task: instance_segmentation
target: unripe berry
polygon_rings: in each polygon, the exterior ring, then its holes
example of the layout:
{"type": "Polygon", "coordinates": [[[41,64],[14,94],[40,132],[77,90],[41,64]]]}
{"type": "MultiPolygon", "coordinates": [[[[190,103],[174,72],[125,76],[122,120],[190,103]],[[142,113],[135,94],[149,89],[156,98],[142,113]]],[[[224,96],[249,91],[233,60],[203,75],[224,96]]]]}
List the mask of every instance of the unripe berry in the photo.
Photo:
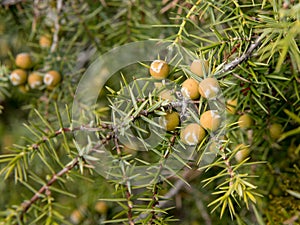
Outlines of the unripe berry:
{"type": "Polygon", "coordinates": [[[161,60],[155,60],[151,63],[150,68],[150,72],[151,76],[155,78],[156,79],[164,79],[168,77],[169,73],[169,66],[165,61],[161,60]]]}
{"type": "Polygon", "coordinates": [[[51,46],[52,42],[51,38],[50,37],[46,35],[42,35],[41,37],[40,35],[39,44],[42,48],[49,48],[51,46]]]}
{"type": "Polygon", "coordinates": [[[233,150],[236,151],[237,151],[235,155],[235,159],[236,159],[238,163],[242,162],[243,160],[249,156],[250,152],[249,147],[244,144],[240,144],[233,150]]]}
{"type": "Polygon", "coordinates": [[[95,211],[99,213],[100,214],[106,214],[108,210],[108,206],[107,206],[106,202],[102,201],[100,201],[96,203],[95,207],[95,211]]]}
{"type": "Polygon", "coordinates": [[[217,130],[219,127],[221,123],[221,117],[216,110],[209,110],[205,112],[200,116],[200,122],[201,126],[205,129],[213,132],[217,130]]]}
{"type": "Polygon", "coordinates": [[[204,139],[205,135],[205,131],[200,125],[196,123],[192,123],[183,128],[181,131],[180,137],[182,142],[185,144],[190,145],[196,145],[198,144],[204,139]]]}
{"type": "Polygon", "coordinates": [[[237,103],[237,99],[231,99],[227,100],[227,108],[226,108],[228,113],[233,114],[235,114],[236,110],[237,103]]]}
{"type": "Polygon", "coordinates": [[[75,209],[72,213],[70,217],[70,219],[73,224],[79,224],[83,221],[84,217],[83,213],[78,209],[75,209]]]}
{"type": "Polygon", "coordinates": [[[47,86],[50,90],[54,88],[54,87],[58,85],[58,84],[61,80],[61,74],[54,70],[50,70],[52,71],[47,72],[44,77],[43,80],[43,81],[47,86]]]}
{"type": "Polygon", "coordinates": [[[217,80],[218,79],[212,78],[207,78],[203,80],[202,80],[199,85],[199,92],[201,96],[207,99],[212,99],[216,98],[220,90],[219,84],[217,80]]]}
{"type": "Polygon", "coordinates": [[[16,57],[15,62],[16,66],[17,66],[23,69],[30,69],[33,65],[32,59],[30,55],[31,54],[25,53],[19,53],[16,57]]]}
{"type": "Polygon", "coordinates": [[[179,124],[180,122],[180,118],[178,113],[176,112],[170,112],[172,113],[167,113],[166,115],[162,117],[161,123],[164,128],[168,131],[172,131],[176,129],[176,128],[179,124]]]}
{"type": "Polygon", "coordinates": [[[240,128],[245,129],[249,128],[253,125],[253,121],[251,117],[247,114],[243,114],[245,115],[240,116],[238,120],[238,124],[240,128]]]}
{"type": "Polygon", "coordinates": [[[190,66],[190,70],[195,74],[201,77],[205,77],[203,76],[208,73],[208,70],[209,64],[207,60],[203,60],[199,59],[198,60],[194,60],[190,66]]]}
{"type": "Polygon", "coordinates": [[[28,79],[27,81],[30,87],[30,88],[35,89],[41,86],[43,82],[43,78],[38,72],[34,72],[30,74],[29,73],[28,79]]]}
{"type": "Polygon", "coordinates": [[[158,94],[161,99],[165,100],[169,100],[170,102],[175,100],[176,99],[174,95],[173,95],[171,90],[170,90],[167,89],[163,90],[158,94]]]}
{"type": "Polygon", "coordinates": [[[162,82],[155,82],[154,85],[155,87],[158,91],[158,95],[161,99],[166,100],[172,101],[176,100],[176,99],[171,90],[166,87],[162,82]]]}
{"type": "Polygon", "coordinates": [[[277,140],[281,136],[283,129],[282,125],[277,123],[273,123],[275,124],[271,124],[269,128],[270,136],[272,139],[277,140]]]}
{"type": "Polygon", "coordinates": [[[198,88],[199,84],[195,79],[191,78],[190,78],[186,80],[182,83],[182,86],[181,91],[184,97],[189,98],[193,100],[199,98],[199,92],[198,88]]]}
{"type": "Polygon", "coordinates": [[[13,85],[15,86],[24,84],[25,82],[26,84],[27,76],[27,72],[25,70],[21,69],[17,69],[13,71],[11,72],[13,73],[11,73],[9,78],[12,84],[13,85]]]}

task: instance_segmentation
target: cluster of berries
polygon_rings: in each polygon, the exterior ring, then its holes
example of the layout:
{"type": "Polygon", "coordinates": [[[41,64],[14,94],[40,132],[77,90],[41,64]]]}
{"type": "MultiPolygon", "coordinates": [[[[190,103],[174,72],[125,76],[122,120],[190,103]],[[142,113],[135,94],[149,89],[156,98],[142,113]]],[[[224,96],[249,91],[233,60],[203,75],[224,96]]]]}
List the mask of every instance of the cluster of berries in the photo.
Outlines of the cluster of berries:
{"type": "MultiPolygon", "coordinates": [[[[193,78],[189,78],[184,81],[181,86],[181,92],[184,97],[193,100],[198,99],[200,96],[208,100],[211,100],[216,98],[220,91],[219,83],[218,83],[217,79],[210,77],[204,78],[208,73],[208,61],[204,60],[194,60],[190,66],[190,71],[200,77],[204,79],[200,82],[193,78]]],[[[206,135],[206,131],[215,132],[219,127],[221,123],[221,117],[217,110],[210,110],[203,112],[200,116],[200,124],[196,123],[191,123],[181,129],[180,138],[183,143],[189,145],[197,145],[204,139],[206,135]]],[[[150,68],[150,73],[153,78],[161,80],[167,78],[169,74],[170,70],[169,66],[166,61],[160,60],[156,60],[151,63],[150,68]]],[[[180,122],[180,116],[177,111],[167,112],[163,120],[163,125],[167,131],[173,131],[179,126],[180,122]]],[[[159,94],[162,99],[175,100],[171,95],[171,90],[165,90],[159,94]]]]}
{"type": "MultiPolygon", "coordinates": [[[[181,85],[181,92],[184,97],[193,100],[199,99],[201,97],[208,100],[215,100],[220,92],[220,87],[217,79],[212,77],[208,77],[209,64],[207,60],[198,59],[193,61],[190,66],[190,70],[193,74],[198,76],[203,79],[200,82],[192,77],[185,80],[181,85]]],[[[182,142],[188,145],[197,145],[206,137],[206,131],[215,132],[219,127],[221,123],[221,117],[217,110],[209,110],[204,112],[200,116],[200,123],[191,123],[181,129],[180,136],[182,142]]],[[[165,79],[169,76],[170,70],[169,65],[164,60],[154,60],[150,66],[150,75],[154,78],[160,80],[165,79]]],[[[180,116],[178,112],[174,111],[168,113],[164,116],[163,125],[167,131],[173,131],[180,125],[180,116]]],[[[254,124],[254,121],[249,113],[245,113],[238,117],[237,124],[241,130],[247,130],[252,128],[254,124]]],[[[243,143],[237,145],[234,151],[236,151],[235,158],[239,162],[243,161],[250,154],[250,150],[248,146],[243,143]]],[[[281,135],[283,130],[281,125],[276,123],[270,125],[268,130],[270,138],[273,140],[277,140],[281,135]]],[[[227,112],[230,114],[236,114],[236,108],[238,103],[237,99],[229,99],[226,104],[227,112]]],[[[164,90],[159,94],[162,99],[173,101],[175,97],[171,95],[171,90],[164,90]]]]}
{"type": "MultiPolygon", "coordinates": [[[[49,70],[48,72],[44,73],[32,70],[34,64],[34,60],[30,54],[25,52],[26,53],[20,53],[16,56],[15,61],[16,69],[12,71],[9,77],[12,85],[15,86],[19,86],[20,90],[24,91],[28,90],[26,84],[32,89],[36,89],[40,88],[44,85],[48,90],[53,90],[60,82],[62,78],[60,73],[55,70],[49,70]]],[[[51,40],[45,36],[41,36],[39,42],[40,46],[43,48],[49,48],[51,44],[51,40]]]]}
{"type": "MultiPolygon", "coordinates": [[[[237,121],[238,127],[242,130],[248,130],[252,129],[254,125],[254,121],[249,113],[245,113],[241,115],[240,115],[237,121]]],[[[272,141],[274,141],[278,140],[283,132],[283,128],[281,124],[277,123],[273,123],[268,126],[268,134],[272,141]]],[[[245,158],[249,156],[250,152],[250,150],[248,146],[243,143],[240,144],[235,147],[236,154],[235,157],[238,162],[242,162],[245,158]]],[[[236,112],[236,108],[238,104],[238,100],[236,99],[231,99],[227,101],[227,112],[234,115],[236,112]]]]}

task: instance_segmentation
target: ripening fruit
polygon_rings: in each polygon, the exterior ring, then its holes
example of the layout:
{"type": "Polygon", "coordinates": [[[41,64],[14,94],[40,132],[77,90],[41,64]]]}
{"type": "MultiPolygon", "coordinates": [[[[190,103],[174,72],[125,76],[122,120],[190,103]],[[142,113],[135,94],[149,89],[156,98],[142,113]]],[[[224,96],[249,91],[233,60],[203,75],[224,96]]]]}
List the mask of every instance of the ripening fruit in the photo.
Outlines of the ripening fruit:
{"type": "Polygon", "coordinates": [[[199,82],[192,78],[190,78],[186,80],[182,83],[182,86],[181,91],[184,97],[192,99],[192,100],[197,99],[198,99],[200,95],[199,94],[198,85],[199,87],[199,82]]]}
{"type": "Polygon", "coordinates": [[[161,99],[165,100],[169,100],[170,102],[176,100],[175,96],[173,95],[171,90],[165,89],[166,90],[162,90],[158,95],[161,99]]]}
{"type": "Polygon", "coordinates": [[[102,201],[98,201],[95,205],[95,211],[99,213],[100,214],[106,214],[108,210],[108,206],[107,206],[106,202],[102,201]]]}
{"type": "Polygon", "coordinates": [[[227,100],[227,105],[226,109],[228,113],[233,114],[235,114],[236,110],[237,103],[237,99],[231,99],[227,100]]]}
{"type": "Polygon", "coordinates": [[[26,84],[27,76],[27,72],[25,70],[21,69],[17,69],[13,71],[11,72],[13,73],[11,73],[9,78],[12,84],[13,85],[15,86],[24,84],[25,82],[26,84]]]}
{"type": "Polygon", "coordinates": [[[281,135],[283,131],[283,128],[281,124],[275,123],[273,124],[271,124],[269,128],[270,136],[271,138],[275,140],[279,138],[280,138],[281,135]]]}
{"type": "Polygon", "coordinates": [[[196,59],[198,60],[194,60],[190,66],[190,70],[195,74],[201,77],[204,77],[208,72],[208,70],[209,64],[207,60],[196,59]]]}
{"type": "Polygon", "coordinates": [[[166,100],[172,101],[176,100],[176,99],[174,95],[172,90],[168,89],[163,82],[154,82],[154,85],[159,92],[158,91],[158,95],[161,99],[166,100]]]}
{"type": "Polygon", "coordinates": [[[211,99],[216,98],[220,90],[219,84],[217,80],[218,79],[212,78],[207,78],[203,80],[202,80],[199,85],[199,92],[201,96],[207,99],[211,99]]]}
{"type": "Polygon", "coordinates": [[[247,114],[243,114],[245,115],[240,116],[238,120],[238,124],[240,128],[245,129],[249,128],[253,125],[253,121],[251,117],[247,114]]]}
{"type": "Polygon", "coordinates": [[[181,140],[184,144],[191,145],[196,145],[198,144],[204,139],[205,135],[205,131],[199,124],[195,123],[191,123],[182,129],[181,132],[180,136],[181,140]]]}
{"type": "Polygon", "coordinates": [[[27,81],[30,87],[30,88],[35,89],[41,86],[43,82],[43,77],[37,72],[31,72],[33,73],[29,74],[27,81]]]}
{"type": "Polygon", "coordinates": [[[29,53],[19,53],[16,57],[15,62],[16,66],[17,66],[23,69],[30,69],[33,65],[32,59],[29,53]]]}
{"type": "Polygon", "coordinates": [[[54,87],[58,85],[61,80],[61,74],[54,70],[50,70],[52,71],[47,72],[44,77],[43,80],[43,81],[47,86],[49,90],[50,88],[50,90],[54,88],[54,87]]]}
{"type": "Polygon", "coordinates": [[[169,73],[169,66],[165,61],[161,60],[155,60],[151,63],[150,68],[150,72],[151,76],[157,79],[164,79],[168,77],[169,73]]]}
{"type": "Polygon", "coordinates": [[[51,46],[52,42],[51,38],[49,36],[45,35],[41,35],[39,41],[39,45],[43,48],[49,48],[51,46]]]}
{"type": "Polygon", "coordinates": [[[73,224],[79,224],[83,221],[84,217],[83,213],[78,209],[75,209],[71,214],[70,219],[73,224]]]}
{"type": "Polygon", "coordinates": [[[233,150],[236,151],[237,151],[235,155],[235,159],[236,159],[238,163],[242,162],[243,160],[249,156],[250,152],[250,151],[249,147],[244,144],[240,144],[233,150]]]}
{"type": "Polygon", "coordinates": [[[205,112],[200,116],[200,122],[201,126],[205,129],[213,132],[217,130],[219,127],[221,123],[221,117],[216,110],[209,110],[205,112]]]}
{"type": "Polygon", "coordinates": [[[179,124],[180,122],[180,118],[179,113],[175,112],[170,112],[172,113],[167,113],[166,115],[162,117],[161,123],[164,128],[168,131],[172,131],[176,129],[176,128],[179,124]]]}

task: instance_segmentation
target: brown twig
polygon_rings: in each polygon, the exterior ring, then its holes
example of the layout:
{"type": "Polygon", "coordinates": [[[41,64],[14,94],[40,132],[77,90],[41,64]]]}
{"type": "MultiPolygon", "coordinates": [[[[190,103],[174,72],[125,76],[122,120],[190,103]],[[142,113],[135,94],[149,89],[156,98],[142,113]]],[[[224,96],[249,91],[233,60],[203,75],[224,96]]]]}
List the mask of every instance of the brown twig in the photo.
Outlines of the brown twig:
{"type": "MultiPolygon", "coordinates": [[[[52,178],[43,186],[38,190],[30,200],[25,202],[22,204],[22,208],[23,208],[21,212],[20,219],[23,220],[24,215],[35,202],[41,197],[44,192],[47,194],[48,191],[49,193],[49,187],[58,180],[58,178],[69,172],[71,170],[76,166],[78,165],[80,156],[78,155],[65,167],[60,171],[52,176],[52,178]]],[[[72,131],[86,129],[86,127],[80,126],[82,127],[72,128],[74,129],[67,128],[63,128],[55,132],[54,135],[56,136],[63,133],[64,132],[70,132],[72,131]]],[[[112,138],[112,134],[108,134],[105,138],[104,137],[98,145],[101,145],[106,143],[112,138]]],[[[104,128],[110,128],[110,125],[103,125],[104,128]]],[[[90,128],[94,131],[96,131],[95,128],[90,128]]],[[[49,140],[45,138],[44,137],[43,141],[49,140]]]]}
{"type": "Polygon", "coordinates": [[[131,197],[132,197],[131,193],[128,188],[128,186],[126,186],[126,196],[128,208],[127,213],[129,225],[133,225],[135,224],[133,218],[132,211],[133,205],[131,201],[131,197]]]}
{"type": "Polygon", "coordinates": [[[240,64],[248,59],[252,54],[255,49],[260,45],[263,38],[264,38],[263,36],[259,36],[250,46],[246,52],[242,54],[243,55],[235,59],[231,62],[224,65],[223,69],[219,72],[215,74],[215,76],[231,71],[240,64]]]}
{"type": "Polygon", "coordinates": [[[62,9],[63,3],[63,1],[61,0],[57,0],[56,3],[56,14],[54,20],[54,28],[53,41],[50,50],[51,52],[55,52],[57,48],[59,40],[59,36],[60,24],[60,13],[62,9]]]}
{"type": "Polygon", "coordinates": [[[230,177],[229,186],[232,186],[233,185],[233,181],[235,174],[233,170],[229,159],[225,152],[225,148],[223,145],[220,149],[221,155],[223,156],[221,156],[223,160],[225,165],[226,165],[227,171],[230,177]]]}
{"type": "Polygon", "coordinates": [[[48,191],[51,185],[57,181],[57,179],[67,173],[75,167],[79,162],[79,158],[77,157],[75,157],[69,164],[60,171],[52,176],[52,178],[43,186],[36,192],[30,200],[25,202],[22,204],[22,208],[23,208],[21,212],[20,219],[23,220],[24,215],[35,202],[41,197],[44,192],[48,191]]]}
{"type": "Polygon", "coordinates": [[[153,188],[152,197],[152,202],[150,208],[151,206],[153,210],[151,211],[152,215],[152,216],[149,222],[151,224],[153,224],[153,220],[154,222],[157,218],[157,216],[155,212],[155,207],[159,204],[158,199],[158,187],[156,183],[153,188]]]}
{"type": "Polygon", "coordinates": [[[36,27],[37,21],[40,15],[40,12],[38,6],[40,0],[34,0],[33,5],[33,12],[34,16],[32,22],[32,31],[34,32],[36,31],[36,27]]]}

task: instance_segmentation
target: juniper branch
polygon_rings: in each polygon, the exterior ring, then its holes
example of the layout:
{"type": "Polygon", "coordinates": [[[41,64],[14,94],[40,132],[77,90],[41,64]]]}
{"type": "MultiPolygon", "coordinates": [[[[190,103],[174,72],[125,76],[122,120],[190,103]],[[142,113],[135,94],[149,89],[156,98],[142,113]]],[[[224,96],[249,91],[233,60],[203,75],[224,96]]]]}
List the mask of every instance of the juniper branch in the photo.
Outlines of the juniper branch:
{"type": "Polygon", "coordinates": [[[38,190],[30,200],[25,202],[22,204],[22,208],[23,208],[21,212],[20,219],[23,220],[24,215],[29,209],[41,196],[41,195],[49,189],[51,185],[55,183],[59,177],[60,177],[67,173],[75,167],[79,162],[79,157],[75,157],[69,164],[60,171],[52,176],[52,178],[43,186],[38,190]]]}
{"type": "Polygon", "coordinates": [[[231,71],[235,68],[240,64],[245,61],[251,56],[253,52],[261,43],[264,37],[263,35],[258,37],[257,37],[255,41],[250,46],[246,52],[244,53],[239,57],[235,59],[231,62],[227,64],[224,65],[222,70],[215,74],[215,76],[231,71]]]}
{"type": "Polygon", "coordinates": [[[91,127],[85,126],[83,125],[78,127],[72,128],[67,127],[61,128],[53,133],[49,134],[48,136],[44,136],[39,140],[35,143],[31,145],[31,148],[36,149],[42,144],[49,140],[51,138],[57,137],[58,136],[64,133],[70,132],[81,131],[85,131],[96,132],[102,130],[100,129],[102,128],[107,129],[105,128],[109,128],[109,126],[102,124],[100,128],[95,127],[91,127]]]}
{"type": "MultiPolygon", "coordinates": [[[[25,202],[22,204],[22,208],[23,208],[21,212],[20,219],[23,220],[23,217],[24,215],[35,202],[40,198],[43,193],[48,191],[50,186],[55,183],[58,179],[60,177],[72,170],[75,166],[77,166],[79,163],[80,156],[78,154],[69,164],[60,171],[52,176],[52,178],[43,186],[39,189],[29,201],[25,202]]],[[[99,142],[102,144],[104,144],[111,139],[111,135],[108,135],[99,142]]],[[[62,129],[58,130],[60,131],[57,131],[58,134],[62,133],[62,129]]],[[[66,129],[64,130],[71,131],[70,129],[66,129]]],[[[76,129],[79,130],[80,128],[76,129]]]]}
{"type": "Polygon", "coordinates": [[[131,196],[132,196],[129,190],[127,184],[126,186],[126,194],[127,204],[128,208],[127,213],[129,225],[133,225],[135,224],[133,219],[132,210],[133,206],[131,200],[131,196]]]}

